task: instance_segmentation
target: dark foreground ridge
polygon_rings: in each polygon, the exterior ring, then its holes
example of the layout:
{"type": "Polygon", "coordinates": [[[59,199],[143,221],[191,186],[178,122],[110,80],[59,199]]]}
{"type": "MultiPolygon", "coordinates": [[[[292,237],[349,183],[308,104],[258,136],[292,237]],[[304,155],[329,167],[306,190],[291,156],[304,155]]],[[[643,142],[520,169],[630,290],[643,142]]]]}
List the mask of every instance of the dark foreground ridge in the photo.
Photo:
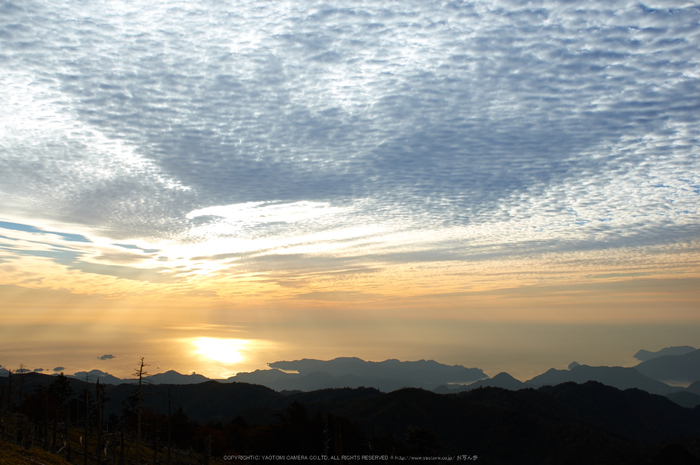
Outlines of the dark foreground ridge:
{"type": "MultiPolygon", "coordinates": [[[[478,457],[477,463],[490,464],[514,463],[621,464],[700,463],[700,407],[684,408],[662,396],[635,389],[621,390],[595,382],[561,384],[513,391],[495,387],[483,387],[452,394],[441,394],[412,387],[387,393],[371,388],[326,389],[308,392],[282,393],[257,384],[208,382],[191,385],[147,385],[143,386],[142,439],[151,454],[165,456],[167,446],[199,461],[208,453],[211,461],[226,456],[292,455],[301,457],[346,456],[344,463],[354,463],[350,456],[379,456],[375,463],[394,463],[390,456],[443,457],[432,463],[460,463],[456,458],[478,457]]],[[[57,443],[70,426],[76,439],[86,425],[85,410],[89,411],[89,434],[96,446],[98,432],[105,463],[117,456],[122,443],[116,439],[124,430],[126,451],[132,450],[138,419],[137,387],[133,385],[101,386],[98,402],[97,386],[80,380],[28,373],[20,384],[19,376],[14,376],[10,387],[7,378],[1,378],[3,419],[1,431],[6,441],[16,439],[19,425],[21,438],[52,448],[53,424],[58,429],[57,443]]],[[[84,463],[73,448],[73,462],[84,463]]],[[[93,452],[89,463],[98,463],[93,452]]]]}

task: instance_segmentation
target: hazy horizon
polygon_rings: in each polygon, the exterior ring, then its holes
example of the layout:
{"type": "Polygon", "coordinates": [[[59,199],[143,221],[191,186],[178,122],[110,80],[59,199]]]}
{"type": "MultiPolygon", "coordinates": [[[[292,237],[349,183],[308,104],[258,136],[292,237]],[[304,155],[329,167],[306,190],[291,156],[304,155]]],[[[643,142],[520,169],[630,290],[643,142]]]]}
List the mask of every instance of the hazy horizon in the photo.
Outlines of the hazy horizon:
{"type": "Polygon", "coordinates": [[[521,380],[570,363],[633,366],[635,352],[682,345],[700,346],[700,139],[699,6],[678,0],[635,2],[478,1],[322,3],[169,1],[89,3],[31,0],[0,5],[0,81],[7,96],[0,105],[0,366],[82,371],[97,369],[125,378],[143,355],[154,373],[172,370],[220,378],[282,360],[354,356],[373,361],[427,359],[483,369],[490,377],[504,370],[521,380]]]}
{"type": "MultiPolygon", "coordinates": [[[[244,359],[234,363],[225,363],[202,354],[191,354],[178,361],[165,351],[158,351],[152,343],[133,343],[138,347],[152,347],[152,353],[143,355],[148,374],[152,375],[172,370],[185,374],[197,373],[212,379],[228,378],[239,372],[250,372],[260,369],[269,369],[268,364],[285,360],[317,359],[328,360],[340,357],[357,357],[366,361],[379,362],[391,359],[403,361],[432,360],[445,365],[460,365],[469,368],[481,368],[490,378],[503,371],[524,382],[552,368],[565,370],[574,360],[582,365],[633,367],[641,362],[633,357],[638,350],[633,344],[625,343],[630,350],[615,350],[623,346],[612,337],[616,334],[621,340],[642,341],[651,352],[679,344],[657,345],[659,328],[655,325],[623,327],[612,325],[597,326],[589,325],[538,325],[516,323],[507,325],[486,324],[500,330],[506,329],[505,334],[501,334],[501,340],[511,340],[511,344],[494,347],[483,341],[472,345],[472,353],[454,354],[444,347],[431,351],[436,357],[419,356],[418,351],[401,346],[392,352],[371,347],[352,353],[338,353],[324,357],[308,356],[309,352],[299,348],[289,351],[269,350],[264,353],[272,355],[291,355],[274,359],[266,359],[239,345],[232,351],[219,351],[218,356],[239,352],[244,359]],[[567,344],[555,343],[537,343],[536,339],[548,334],[567,339],[567,344]],[[600,339],[605,343],[594,348],[587,347],[591,337],[600,339]],[[381,356],[372,358],[371,354],[402,353],[406,357],[381,356]],[[557,354],[552,353],[553,348],[558,348],[557,354]]],[[[7,363],[0,363],[3,368],[16,370],[21,362],[29,370],[41,369],[40,373],[51,374],[59,372],[70,374],[97,369],[123,379],[132,378],[140,360],[135,351],[119,352],[94,356],[71,347],[64,348],[56,347],[57,354],[51,357],[38,355],[25,356],[32,350],[27,346],[3,352],[4,359],[23,360],[14,366],[7,363]],[[48,360],[63,360],[65,364],[54,366],[48,360]],[[69,359],[69,354],[75,354],[76,361],[69,359]],[[27,359],[35,364],[27,364],[27,359]]],[[[662,328],[679,339],[691,340],[695,338],[694,328],[662,328]]],[[[451,328],[432,329],[448,339],[456,338],[460,330],[452,321],[451,328]]],[[[186,353],[191,341],[182,339],[174,348],[186,353]]],[[[471,322],[463,326],[473,326],[471,322]]],[[[451,340],[453,346],[459,344],[451,340]]]]}

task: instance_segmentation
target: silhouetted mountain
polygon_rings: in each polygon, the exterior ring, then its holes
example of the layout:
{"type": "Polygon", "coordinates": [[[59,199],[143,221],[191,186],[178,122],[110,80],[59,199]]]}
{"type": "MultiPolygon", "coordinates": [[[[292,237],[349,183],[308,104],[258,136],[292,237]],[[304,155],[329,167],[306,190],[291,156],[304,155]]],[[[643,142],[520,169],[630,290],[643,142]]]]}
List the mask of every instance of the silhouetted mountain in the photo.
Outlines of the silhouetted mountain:
{"type": "MultiPolygon", "coordinates": [[[[167,413],[169,391],[173,408],[181,408],[190,419],[197,421],[229,420],[241,414],[248,420],[258,423],[262,420],[274,419],[274,411],[286,408],[295,401],[307,404],[328,405],[381,395],[380,391],[371,388],[345,389],[328,389],[284,395],[264,386],[242,383],[220,383],[214,380],[194,385],[143,385],[143,403],[145,407],[167,413]],[[257,412],[251,415],[244,415],[252,410],[257,412]],[[260,414],[261,409],[267,413],[260,414]]],[[[120,385],[111,388],[108,392],[110,400],[105,414],[120,414],[123,404],[135,391],[136,387],[132,385],[120,385]]]]}
{"type": "Polygon", "coordinates": [[[434,436],[440,446],[438,452],[442,454],[477,454],[480,463],[646,463],[650,450],[644,444],[658,444],[669,438],[700,434],[700,411],[682,408],[665,398],[634,389],[623,391],[594,382],[581,385],[570,383],[558,386],[514,391],[487,387],[453,395],[441,395],[418,389],[404,389],[385,394],[373,394],[322,408],[312,403],[306,404],[309,411],[320,411],[344,416],[360,425],[372,444],[380,444],[387,437],[397,440],[408,437],[412,431],[423,431],[426,436],[434,436]]]}
{"type": "Polygon", "coordinates": [[[693,382],[700,380],[700,350],[696,350],[682,355],[667,355],[658,357],[638,364],[635,368],[641,373],[651,378],[658,380],[680,381],[693,382]]]}
{"type": "Polygon", "coordinates": [[[688,386],[686,389],[687,391],[695,394],[700,395],[700,381],[696,381],[688,386]]]}
{"type": "MultiPolygon", "coordinates": [[[[151,384],[195,384],[209,381],[209,378],[199,374],[184,375],[172,370],[166,372],[143,377],[143,382],[151,384]]],[[[84,380],[87,373],[90,382],[96,382],[98,378],[101,384],[119,385],[122,384],[135,384],[139,381],[135,379],[121,379],[99,370],[92,370],[89,372],[78,372],[73,375],[67,375],[70,377],[84,380]]]]}
{"type": "Polygon", "coordinates": [[[634,356],[637,360],[644,362],[649,360],[663,356],[670,355],[683,355],[692,352],[696,350],[696,348],[689,346],[675,346],[662,349],[656,352],[651,352],[643,349],[637,352],[634,356]]]}
{"type": "Polygon", "coordinates": [[[665,396],[675,403],[684,407],[693,408],[700,405],[700,395],[699,395],[686,391],[673,392],[665,396]]]}
{"type": "Polygon", "coordinates": [[[371,399],[383,395],[382,391],[372,388],[342,388],[338,389],[325,389],[314,391],[295,394],[288,397],[284,402],[299,402],[308,406],[309,413],[313,415],[318,412],[325,414],[332,411],[340,405],[342,405],[360,400],[371,399]]]}
{"type": "Polygon", "coordinates": [[[682,388],[674,388],[663,383],[645,376],[634,368],[620,367],[593,367],[586,365],[580,365],[568,370],[557,370],[553,368],[544,373],[533,378],[524,384],[536,387],[548,385],[552,386],[568,382],[583,383],[590,381],[597,381],[606,385],[621,389],[638,388],[650,393],[663,395],[680,390],[682,388]]]}
{"type": "Polygon", "coordinates": [[[689,453],[687,449],[680,444],[676,443],[672,443],[662,448],[652,460],[651,465],[700,465],[700,458],[697,457],[689,453]]]}
{"type": "Polygon", "coordinates": [[[496,387],[511,390],[519,390],[528,387],[526,384],[516,379],[507,373],[503,372],[491,378],[478,381],[462,388],[463,391],[470,390],[482,387],[496,387]]]}
{"type": "Polygon", "coordinates": [[[100,384],[107,384],[116,385],[126,383],[133,383],[133,380],[123,380],[100,370],[95,369],[88,372],[83,371],[81,372],[77,372],[72,375],[66,375],[70,378],[75,378],[84,381],[86,380],[86,375],[89,382],[92,383],[96,382],[99,378],[100,384]]]}
{"type": "Polygon", "coordinates": [[[209,381],[209,378],[198,374],[184,375],[172,370],[167,371],[167,372],[145,377],[146,382],[154,384],[196,384],[209,381]]]}
{"type": "MultiPolygon", "coordinates": [[[[30,372],[23,374],[13,374],[12,379],[12,383],[14,395],[18,395],[21,387],[24,394],[29,394],[33,393],[39,388],[46,388],[55,380],[58,375],[52,375],[30,372]]],[[[66,376],[69,385],[76,393],[83,389],[85,383],[76,378],[73,378],[66,376]]],[[[0,385],[7,386],[9,382],[9,377],[0,377],[0,385]]]]}
{"type": "Polygon", "coordinates": [[[582,420],[567,406],[545,394],[530,389],[511,391],[495,388],[482,388],[456,395],[441,395],[418,389],[405,389],[348,404],[335,410],[335,414],[343,415],[360,425],[373,442],[383,437],[405,438],[413,431],[422,431],[435,437],[440,445],[439,454],[465,454],[478,456],[479,463],[515,463],[524,464],[547,463],[644,463],[643,454],[635,445],[596,430],[582,420]]]}
{"type": "Polygon", "coordinates": [[[295,374],[289,374],[277,369],[269,369],[267,370],[256,370],[252,372],[242,372],[230,377],[225,381],[230,382],[241,382],[264,385],[270,387],[279,383],[283,384],[287,382],[288,379],[294,379],[299,376],[295,374]]]}
{"type": "Polygon", "coordinates": [[[336,376],[326,373],[314,372],[303,375],[292,373],[286,373],[276,369],[271,370],[257,370],[251,373],[240,373],[232,377],[228,378],[227,382],[244,382],[263,385],[278,391],[310,391],[329,388],[343,388],[372,387],[385,392],[399,389],[407,385],[399,381],[350,375],[336,376]]]}
{"type": "MultiPolygon", "coordinates": [[[[231,419],[247,408],[262,406],[284,406],[286,397],[264,386],[241,383],[220,383],[216,381],[209,381],[199,384],[163,385],[155,384],[143,386],[143,405],[155,411],[168,412],[168,391],[171,395],[172,408],[181,408],[190,419],[197,421],[231,419]]],[[[122,402],[126,402],[128,397],[135,392],[136,386],[123,384],[112,388],[108,392],[111,400],[106,408],[106,414],[119,414],[122,409],[122,402]]]]}
{"type": "Polygon", "coordinates": [[[464,391],[464,385],[444,385],[444,384],[432,389],[431,391],[438,394],[452,394],[464,391]]]}
{"type": "MultiPolygon", "coordinates": [[[[144,382],[151,384],[196,384],[211,380],[203,375],[196,374],[186,375],[171,370],[166,372],[144,377],[144,382]]],[[[139,380],[133,379],[122,379],[100,370],[95,369],[88,372],[83,371],[74,373],[73,375],[65,375],[69,378],[85,381],[86,375],[90,383],[94,383],[99,379],[100,383],[109,385],[132,384],[137,384],[139,380]]],[[[0,370],[0,377],[8,375],[7,371],[0,370]]],[[[24,374],[30,373],[28,371],[24,374]]]]}
{"type": "Polygon", "coordinates": [[[577,416],[585,420],[595,428],[617,437],[641,443],[658,443],[669,438],[690,435],[700,434],[700,409],[691,410],[678,405],[663,396],[650,394],[638,389],[621,390],[595,382],[588,382],[583,384],[569,383],[543,387],[537,390],[562,402],[575,412],[577,416]]]}
{"type": "MultiPolygon", "coordinates": [[[[264,409],[269,413],[257,418],[274,419],[274,411],[286,408],[295,401],[305,404],[310,412],[340,414],[377,433],[390,433],[401,439],[409,427],[423,427],[435,432],[448,444],[453,443],[453,454],[460,447],[465,447],[451,429],[464,429],[457,425],[468,417],[470,423],[475,422],[473,407],[465,407],[462,403],[474,403],[500,411],[496,417],[503,421],[504,412],[524,414],[551,435],[557,428],[549,429],[548,423],[566,424],[573,423],[600,431],[622,440],[643,443],[658,443],[666,438],[700,433],[700,410],[680,407],[666,398],[635,389],[623,391],[594,382],[582,384],[570,383],[544,387],[537,390],[527,389],[515,391],[486,387],[455,395],[444,396],[417,389],[402,389],[385,395],[374,389],[328,389],[285,396],[266,387],[240,383],[221,383],[211,381],[195,385],[144,385],[144,405],[154,410],[167,411],[168,391],[171,392],[173,408],[181,407],[191,419],[200,421],[227,420],[239,415],[249,418],[247,411],[264,409]]],[[[134,385],[120,385],[110,389],[107,413],[119,413],[121,402],[134,392],[134,385]]],[[[475,416],[488,424],[491,413],[482,413],[475,416]]],[[[492,425],[491,433],[496,435],[496,425],[492,425]]],[[[474,424],[476,430],[484,425],[474,424]]]]}
{"type": "Polygon", "coordinates": [[[327,361],[307,359],[292,361],[282,361],[271,363],[269,367],[290,371],[296,371],[302,375],[314,372],[328,373],[335,376],[352,375],[363,377],[386,379],[397,379],[404,380],[417,384],[440,384],[448,382],[469,382],[479,380],[487,377],[480,368],[467,368],[457,365],[452,366],[441,364],[432,360],[408,361],[404,362],[394,359],[378,362],[368,362],[358,358],[347,358],[342,357],[327,361]]]}
{"type": "Polygon", "coordinates": [[[285,370],[293,370],[302,375],[313,372],[323,372],[336,376],[353,375],[359,377],[394,380],[409,383],[413,385],[437,385],[452,382],[463,383],[475,381],[487,377],[480,368],[468,368],[457,365],[452,366],[441,364],[432,360],[408,361],[404,362],[394,359],[378,362],[369,362],[356,358],[337,358],[329,361],[314,360],[280,361],[269,365],[273,368],[279,368],[285,370]]]}
{"type": "Polygon", "coordinates": [[[305,404],[316,403],[334,403],[352,401],[359,399],[373,398],[384,394],[380,391],[373,388],[336,388],[332,389],[325,389],[308,392],[301,392],[289,395],[291,400],[300,402],[305,404]]]}
{"type": "Polygon", "coordinates": [[[228,379],[229,381],[254,383],[264,385],[277,390],[295,390],[308,391],[326,388],[359,387],[371,387],[387,392],[406,387],[419,387],[430,389],[446,383],[466,383],[487,377],[481,369],[444,365],[433,361],[401,362],[397,360],[389,360],[382,362],[367,362],[358,358],[338,358],[328,361],[306,359],[294,361],[281,361],[270,364],[271,370],[257,370],[251,373],[240,373],[228,379]],[[295,371],[298,373],[287,373],[287,371],[295,371]]]}
{"type": "MultiPolygon", "coordinates": [[[[330,431],[331,439],[342,437],[343,454],[359,453],[415,455],[443,454],[476,455],[482,464],[518,463],[523,464],[556,463],[579,464],[646,464],[671,452],[679,456],[697,458],[696,444],[700,444],[700,408],[688,409],[675,404],[666,398],[636,389],[621,390],[595,382],[562,384],[514,391],[492,387],[484,387],[457,394],[442,395],[421,389],[411,388],[385,393],[369,388],[323,390],[281,394],[263,386],[210,381],[199,384],[171,385],[146,384],[143,388],[144,416],[154,418],[154,412],[167,413],[169,396],[179,424],[178,431],[194,442],[213,434],[218,451],[260,453],[297,450],[317,454],[323,449],[325,431],[330,431]],[[675,442],[684,444],[676,450],[665,450],[664,446],[675,442]],[[201,424],[187,422],[195,419],[201,424]]],[[[136,385],[107,386],[106,417],[118,418],[136,392],[136,385]]],[[[37,385],[49,385],[56,376],[30,373],[22,377],[26,406],[43,404],[30,398],[37,385]]],[[[490,381],[513,382],[513,377],[501,373],[490,381]]],[[[83,381],[70,379],[76,393],[82,392],[83,381]]],[[[1,378],[0,383],[5,390],[9,378],[1,378]]],[[[19,388],[13,376],[13,388],[19,388]]]]}
{"type": "MultiPolygon", "coordinates": [[[[366,362],[358,358],[338,358],[328,361],[306,359],[295,361],[283,361],[270,364],[271,369],[238,374],[221,382],[240,382],[263,385],[278,391],[309,391],[328,388],[359,387],[372,387],[387,392],[406,387],[420,387],[428,389],[447,383],[467,383],[488,377],[480,369],[445,365],[432,361],[401,362],[397,360],[389,360],[382,362],[366,362]],[[276,368],[281,368],[299,373],[288,373],[276,368]]],[[[144,382],[152,384],[195,384],[210,380],[202,375],[184,375],[172,370],[164,373],[144,377],[144,382]]],[[[80,372],[67,376],[85,381],[87,375],[89,382],[95,382],[99,379],[101,384],[116,385],[137,383],[135,379],[121,379],[103,371],[94,369],[89,372],[80,372]]]]}

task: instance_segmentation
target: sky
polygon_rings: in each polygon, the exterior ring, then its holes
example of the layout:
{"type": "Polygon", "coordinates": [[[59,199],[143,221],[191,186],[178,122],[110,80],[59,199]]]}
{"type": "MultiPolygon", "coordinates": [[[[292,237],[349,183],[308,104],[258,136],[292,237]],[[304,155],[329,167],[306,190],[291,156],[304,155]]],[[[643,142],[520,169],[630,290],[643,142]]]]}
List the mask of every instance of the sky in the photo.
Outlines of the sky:
{"type": "Polygon", "coordinates": [[[563,368],[572,363],[632,366],[637,350],[700,344],[700,7],[692,1],[361,1],[6,1],[0,1],[0,320],[0,365],[52,372],[98,369],[127,378],[144,356],[152,374],[171,369],[223,378],[280,360],[355,356],[374,361],[430,359],[528,379],[552,367],[563,368]]]}

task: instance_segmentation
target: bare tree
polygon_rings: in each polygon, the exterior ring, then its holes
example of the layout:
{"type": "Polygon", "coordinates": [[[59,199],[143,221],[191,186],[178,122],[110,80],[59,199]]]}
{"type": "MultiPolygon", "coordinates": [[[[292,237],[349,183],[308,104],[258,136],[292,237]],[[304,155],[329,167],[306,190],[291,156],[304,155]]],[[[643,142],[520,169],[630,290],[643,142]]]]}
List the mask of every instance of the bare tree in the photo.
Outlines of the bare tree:
{"type": "Polygon", "coordinates": [[[136,464],[140,465],[141,433],[142,409],[142,400],[143,396],[142,392],[142,386],[143,376],[147,375],[147,372],[143,369],[147,366],[144,362],[144,357],[140,357],[140,362],[138,367],[135,371],[135,376],[138,376],[138,397],[137,420],[137,427],[136,450],[136,464]]]}

